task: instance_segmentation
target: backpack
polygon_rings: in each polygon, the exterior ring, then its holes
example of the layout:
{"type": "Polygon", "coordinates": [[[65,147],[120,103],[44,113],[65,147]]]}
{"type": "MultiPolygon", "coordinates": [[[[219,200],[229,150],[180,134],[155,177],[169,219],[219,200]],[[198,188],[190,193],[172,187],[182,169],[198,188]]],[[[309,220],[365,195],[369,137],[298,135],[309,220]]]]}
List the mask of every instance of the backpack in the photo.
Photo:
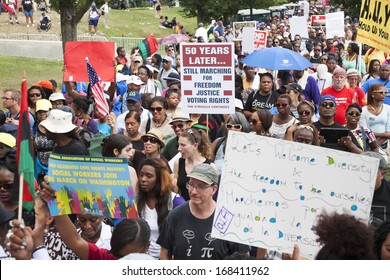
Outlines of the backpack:
{"type": "Polygon", "coordinates": [[[82,143],[89,149],[91,141],[94,135],[89,127],[85,127],[87,128],[83,128],[78,131],[78,135],[82,143]]]}
{"type": "Polygon", "coordinates": [[[89,153],[89,155],[93,157],[102,157],[102,151],[103,145],[105,141],[109,135],[104,133],[98,132],[100,133],[95,134],[91,139],[89,149],[88,147],[89,153]]]}

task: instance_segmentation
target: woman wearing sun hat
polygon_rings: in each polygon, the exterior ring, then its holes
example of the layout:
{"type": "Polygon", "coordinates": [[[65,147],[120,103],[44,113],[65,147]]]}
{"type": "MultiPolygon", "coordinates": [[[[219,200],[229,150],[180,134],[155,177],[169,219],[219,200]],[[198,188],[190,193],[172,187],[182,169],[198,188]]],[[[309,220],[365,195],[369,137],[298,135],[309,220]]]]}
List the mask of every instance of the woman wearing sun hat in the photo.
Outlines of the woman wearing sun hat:
{"type": "Polygon", "coordinates": [[[6,152],[11,150],[15,147],[16,143],[16,138],[10,134],[8,133],[1,132],[0,135],[0,157],[4,155],[6,152]]]}
{"type": "Polygon", "coordinates": [[[47,137],[47,139],[54,141],[55,145],[53,149],[53,153],[61,154],[76,155],[89,155],[88,151],[84,144],[80,140],[76,131],[77,126],[72,123],[72,114],[58,109],[52,109],[50,113],[46,120],[42,121],[40,125],[45,128],[47,137]]]}

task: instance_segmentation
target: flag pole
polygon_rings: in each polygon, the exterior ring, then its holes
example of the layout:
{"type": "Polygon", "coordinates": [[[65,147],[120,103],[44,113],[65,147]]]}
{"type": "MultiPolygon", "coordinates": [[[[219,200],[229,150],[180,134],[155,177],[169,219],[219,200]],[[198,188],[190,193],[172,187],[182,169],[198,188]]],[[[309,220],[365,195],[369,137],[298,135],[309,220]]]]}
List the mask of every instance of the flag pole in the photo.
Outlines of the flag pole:
{"type": "Polygon", "coordinates": [[[207,125],[206,130],[206,134],[208,138],[209,136],[209,128],[208,130],[209,124],[209,114],[206,114],[206,127],[207,125]]]}
{"type": "Polygon", "coordinates": [[[24,173],[21,173],[19,179],[19,193],[18,210],[18,220],[21,221],[22,221],[22,217],[23,203],[24,179],[24,173]]]}

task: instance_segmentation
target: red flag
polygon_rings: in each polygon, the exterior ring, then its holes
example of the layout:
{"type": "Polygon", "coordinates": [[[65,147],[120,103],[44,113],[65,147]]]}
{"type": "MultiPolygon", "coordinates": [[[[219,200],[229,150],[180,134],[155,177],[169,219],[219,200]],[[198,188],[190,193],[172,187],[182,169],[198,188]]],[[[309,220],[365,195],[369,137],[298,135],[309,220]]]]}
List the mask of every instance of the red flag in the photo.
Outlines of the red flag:
{"type": "MultiPolygon", "coordinates": [[[[17,162],[19,178],[23,173],[23,185],[19,187],[23,187],[23,194],[22,198],[23,208],[29,211],[33,211],[35,191],[34,184],[34,163],[32,153],[31,128],[30,127],[30,115],[28,107],[27,86],[27,81],[24,79],[21,86],[21,107],[20,112],[18,132],[17,147],[17,162]]],[[[20,206],[20,200],[19,203],[20,206]]]]}
{"type": "Polygon", "coordinates": [[[102,118],[108,115],[109,113],[109,106],[105,97],[104,96],[104,86],[101,80],[92,66],[88,60],[86,60],[87,64],[88,78],[89,76],[90,86],[91,90],[94,97],[95,101],[98,111],[100,117],[102,118]]]}

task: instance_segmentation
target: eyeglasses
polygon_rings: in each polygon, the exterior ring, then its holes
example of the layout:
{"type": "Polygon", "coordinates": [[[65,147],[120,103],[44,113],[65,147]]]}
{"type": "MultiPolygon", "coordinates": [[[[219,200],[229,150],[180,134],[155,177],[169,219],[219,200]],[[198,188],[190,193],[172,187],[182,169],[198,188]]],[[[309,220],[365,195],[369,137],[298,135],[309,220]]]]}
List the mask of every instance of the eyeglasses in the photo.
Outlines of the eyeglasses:
{"type": "Polygon", "coordinates": [[[40,97],[41,95],[41,93],[30,93],[29,96],[29,97],[33,98],[31,97],[40,97]]]}
{"type": "Polygon", "coordinates": [[[174,49],[168,49],[168,51],[174,51],[174,49]]]}
{"type": "Polygon", "coordinates": [[[196,189],[197,191],[201,191],[205,190],[210,187],[212,187],[212,185],[207,185],[203,186],[195,185],[191,183],[187,182],[189,183],[186,183],[186,188],[189,189],[196,189]]]}
{"type": "Polygon", "coordinates": [[[332,108],[336,106],[335,105],[333,102],[323,102],[322,104],[321,102],[321,107],[327,108],[328,107],[332,108]]]}
{"type": "Polygon", "coordinates": [[[13,187],[13,183],[0,183],[0,189],[2,188],[7,191],[11,190],[13,187]]]}
{"type": "Polygon", "coordinates": [[[290,104],[286,103],[276,103],[276,105],[275,103],[276,107],[280,108],[281,107],[285,108],[290,104]]]}
{"type": "Polygon", "coordinates": [[[5,97],[2,97],[2,100],[13,100],[15,98],[10,97],[12,98],[5,97]]]}
{"type": "Polygon", "coordinates": [[[309,116],[311,113],[311,111],[299,111],[298,114],[302,116],[304,115],[309,116]]]}
{"type": "Polygon", "coordinates": [[[347,115],[355,117],[359,117],[361,114],[358,112],[348,112],[347,115]]]}
{"type": "Polygon", "coordinates": [[[145,143],[149,142],[153,144],[159,143],[159,140],[157,138],[150,136],[145,136],[141,137],[141,140],[145,143]]]}
{"type": "Polygon", "coordinates": [[[158,107],[154,108],[155,107],[150,107],[149,110],[151,112],[155,112],[155,111],[160,112],[164,109],[162,107],[158,107]]]}
{"type": "Polygon", "coordinates": [[[182,129],[184,126],[184,124],[183,123],[180,123],[176,124],[172,124],[171,126],[174,131],[176,128],[182,129]]]}
{"type": "Polygon", "coordinates": [[[225,126],[227,129],[231,129],[233,128],[239,130],[243,129],[242,128],[242,125],[240,124],[225,124],[225,126]]]}
{"type": "Polygon", "coordinates": [[[162,60],[163,63],[169,63],[171,61],[166,60],[162,60]]]}
{"type": "Polygon", "coordinates": [[[254,125],[255,125],[259,122],[258,121],[254,119],[251,119],[248,121],[254,125]]]}
{"type": "Polygon", "coordinates": [[[378,91],[374,91],[372,92],[377,93],[385,95],[387,94],[387,91],[385,90],[376,90],[378,91]]]}

